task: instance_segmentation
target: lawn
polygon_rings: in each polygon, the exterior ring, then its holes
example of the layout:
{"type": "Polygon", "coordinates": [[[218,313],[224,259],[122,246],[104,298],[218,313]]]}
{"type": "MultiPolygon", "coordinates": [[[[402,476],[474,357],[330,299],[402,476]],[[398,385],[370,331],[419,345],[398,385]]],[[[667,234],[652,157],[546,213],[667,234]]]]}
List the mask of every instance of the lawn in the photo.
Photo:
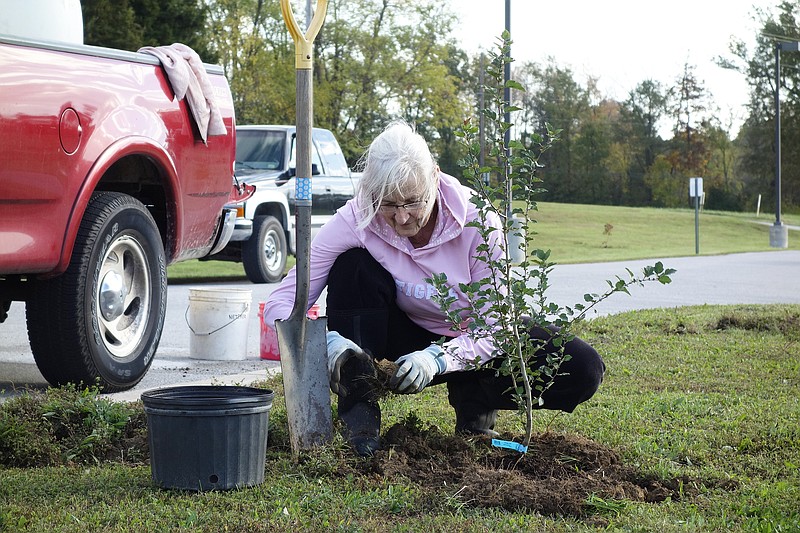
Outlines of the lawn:
{"type": "MultiPolygon", "coordinates": [[[[552,250],[552,257],[557,262],[563,264],[631,260],[658,257],[676,257],[696,255],[695,230],[695,214],[693,209],[664,209],[547,203],[541,203],[532,218],[538,222],[533,227],[537,234],[533,243],[539,248],[552,250]]],[[[706,255],[775,250],[769,246],[769,227],[775,218],[763,214],[757,218],[754,214],[711,211],[702,211],[699,217],[699,253],[706,255]]],[[[800,250],[800,231],[790,231],[789,249],[800,250]]],[[[786,218],[783,223],[800,225],[800,216],[786,218]]]]}
{"type": "MultiPolygon", "coordinates": [[[[264,483],[256,487],[222,492],[180,492],[153,487],[142,441],[142,406],[133,403],[123,445],[110,446],[109,419],[119,426],[119,413],[107,407],[91,409],[86,394],[55,393],[37,409],[17,398],[0,406],[0,526],[0,531],[294,531],[735,531],[800,531],[800,359],[800,306],[766,306],[711,306],[641,311],[595,319],[580,326],[579,334],[600,349],[609,369],[599,393],[571,414],[536,412],[536,434],[544,442],[581,439],[651,483],[672,488],[652,503],[637,497],[599,492],[582,496],[580,512],[541,512],[534,503],[516,511],[496,502],[499,489],[519,497],[520,485],[495,486],[468,479],[454,485],[417,482],[414,474],[397,475],[412,456],[388,449],[379,464],[351,456],[338,435],[331,445],[294,461],[289,450],[280,378],[268,378],[261,386],[274,390],[264,483]],[[36,456],[49,466],[13,467],[15,461],[36,456]]],[[[413,396],[390,396],[382,401],[385,431],[401,422],[415,421],[432,445],[451,436],[454,422],[444,387],[433,387],[413,396]]],[[[589,479],[602,479],[606,471],[587,467],[590,458],[565,453],[551,458],[552,467],[589,479]]],[[[507,436],[519,435],[523,424],[515,412],[501,412],[497,428],[507,436]]],[[[450,458],[440,452],[422,458],[430,480],[450,458]]],[[[555,491],[557,479],[545,472],[531,481],[555,491]]],[[[470,443],[477,458],[485,457],[487,444],[480,440],[470,443]]]]}

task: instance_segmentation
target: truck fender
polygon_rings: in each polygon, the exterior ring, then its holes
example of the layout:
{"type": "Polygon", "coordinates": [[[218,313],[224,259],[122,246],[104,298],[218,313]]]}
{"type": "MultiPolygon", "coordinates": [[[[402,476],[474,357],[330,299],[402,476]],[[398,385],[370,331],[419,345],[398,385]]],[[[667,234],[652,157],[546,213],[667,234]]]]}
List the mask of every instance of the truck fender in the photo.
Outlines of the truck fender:
{"type": "MultiPolygon", "coordinates": [[[[179,242],[182,221],[174,214],[182,211],[180,188],[176,167],[171,157],[160,145],[150,138],[138,136],[129,136],[114,142],[105,148],[90,168],[75,202],[67,226],[59,262],[54,272],[63,273],[69,264],[78,230],[92,194],[96,190],[106,172],[117,162],[128,156],[146,157],[157,167],[168,200],[166,208],[170,210],[168,217],[170,228],[161,228],[168,235],[175,235],[177,239],[170,239],[172,243],[179,242]]],[[[176,253],[174,249],[165,251],[168,259],[176,253]]]]}

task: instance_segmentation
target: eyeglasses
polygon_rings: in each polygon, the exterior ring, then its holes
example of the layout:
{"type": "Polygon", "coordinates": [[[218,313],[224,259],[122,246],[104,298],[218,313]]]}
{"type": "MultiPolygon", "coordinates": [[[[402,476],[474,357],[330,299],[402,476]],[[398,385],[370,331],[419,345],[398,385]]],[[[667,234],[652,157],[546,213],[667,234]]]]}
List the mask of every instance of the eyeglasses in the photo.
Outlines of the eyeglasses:
{"type": "Polygon", "coordinates": [[[417,212],[423,209],[427,203],[427,201],[418,201],[414,202],[400,205],[392,204],[381,204],[379,207],[380,212],[387,215],[391,215],[396,214],[399,209],[403,209],[406,213],[413,212],[417,212]]]}

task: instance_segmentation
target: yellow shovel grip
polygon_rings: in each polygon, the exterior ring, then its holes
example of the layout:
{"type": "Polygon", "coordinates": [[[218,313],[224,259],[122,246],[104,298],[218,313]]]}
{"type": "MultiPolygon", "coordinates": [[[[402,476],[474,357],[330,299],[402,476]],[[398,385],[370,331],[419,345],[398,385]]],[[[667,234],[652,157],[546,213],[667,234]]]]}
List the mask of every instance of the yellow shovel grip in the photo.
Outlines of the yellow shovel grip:
{"type": "Polygon", "coordinates": [[[296,51],[296,70],[304,69],[309,71],[312,67],[313,51],[313,42],[321,27],[324,21],[327,9],[327,0],[317,0],[317,6],[313,18],[304,36],[296,20],[289,0],[280,0],[281,11],[285,22],[290,33],[295,43],[296,51]]]}

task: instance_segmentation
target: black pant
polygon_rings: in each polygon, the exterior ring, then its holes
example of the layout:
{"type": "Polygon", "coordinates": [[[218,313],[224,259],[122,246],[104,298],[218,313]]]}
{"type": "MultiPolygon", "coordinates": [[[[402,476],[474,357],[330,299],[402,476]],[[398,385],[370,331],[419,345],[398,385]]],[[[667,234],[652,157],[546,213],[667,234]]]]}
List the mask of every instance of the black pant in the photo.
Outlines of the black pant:
{"type": "MultiPolygon", "coordinates": [[[[441,337],[413,323],[396,304],[396,286],[393,278],[365,249],[357,248],[342,253],[335,262],[329,274],[327,303],[328,327],[353,341],[378,359],[394,360],[409,353],[425,348],[441,337]]],[[[456,372],[436,376],[430,385],[447,383],[449,400],[457,415],[457,429],[464,429],[478,419],[489,417],[487,426],[493,426],[496,409],[518,409],[509,389],[513,385],[511,376],[496,375],[496,360],[482,369],[456,372]]],[[[572,412],[577,405],[593,396],[603,379],[605,366],[597,351],[578,337],[565,344],[564,352],[571,357],[561,365],[559,376],[543,396],[543,408],[572,412]]],[[[359,402],[371,402],[372,392],[367,380],[359,379],[367,370],[364,365],[353,364],[342,376],[342,383],[348,390],[347,396],[339,398],[339,414],[345,413],[359,402]]],[[[546,329],[535,327],[530,331],[533,337],[546,341],[551,338],[556,328],[546,329]]],[[[557,352],[549,342],[537,354],[537,365],[544,365],[546,354],[557,352]]]]}

